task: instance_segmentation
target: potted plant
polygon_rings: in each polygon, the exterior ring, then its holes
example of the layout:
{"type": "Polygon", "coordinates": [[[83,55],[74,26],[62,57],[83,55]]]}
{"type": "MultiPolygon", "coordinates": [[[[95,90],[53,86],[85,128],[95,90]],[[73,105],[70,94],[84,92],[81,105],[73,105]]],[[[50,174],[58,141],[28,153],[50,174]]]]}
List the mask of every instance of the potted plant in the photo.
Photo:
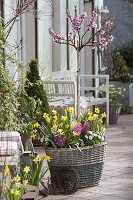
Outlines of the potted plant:
{"type": "Polygon", "coordinates": [[[20,200],[25,199],[33,200],[38,197],[39,187],[39,185],[44,177],[48,169],[43,169],[43,166],[44,160],[50,161],[50,157],[45,154],[41,154],[38,156],[37,154],[33,153],[29,155],[28,154],[27,160],[25,156],[24,158],[21,167],[20,175],[18,174],[17,174],[10,179],[9,176],[11,171],[9,167],[7,166],[6,165],[3,172],[2,189],[2,196],[1,194],[2,200],[4,197],[4,200],[20,200]]]}
{"type": "Polygon", "coordinates": [[[100,110],[96,107],[94,115],[88,108],[84,114],[80,114],[80,118],[78,119],[74,115],[74,111],[73,107],[67,107],[64,115],[58,115],[57,111],[53,110],[51,115],[44,113],[43,118],[45,119],[45,123],[40,125],[38,128],[41,132],[44,140],[46,154],[51,157],[51,161],[52,162],[48,163],[51,175],[51,179],[52,187],[54,187],[62,193],[65,194],[69,194],[73,192],[78,188],[87,187],[97,185],[100,181],[101,176],[106,152],[106,143],[104,139],[105,130],[105,126],[103,124],[103,120],[106,116],[105,112],[104,114],[99,114],[100,110]]]}
{"type": "Polygon", "coordinates": [[[21,158],[21,174],[22,180],[27,180],[27,185],[23,187],[28,190],[27,191],[23,196],[24,199],[28,199],[33,200],[31,199],[37,198],[39,190],[39,185],[44,177],[47,171],[48,171],[47,167],[45,170],[43,164],[44,164],[44,160],[50,162],[51,158],[45,154],[43,154],[43,153],[39,155],[33,152],[29,154],[28,152],[23,154],[21,158]],[[27,173],[25,176],[25,172],[27,171],[27,173]]]}
{"type": "Polygon", "coordinates": [[[28,69],[26,76],[26,80],[23,89],[20,90],[18,96],[19,107],[18,108],[18,117],[20,120],[20,131],[23,143],[24,145],[26,141],[26,140],[31,137],[35,145],[40,145],[39,138],[32,137],[35,134],[31,134],[33,133],[33,125],[35,121],[40,122],[42,119],[42,114],[45,112],[49,113],[49,107],[45,90],[43,88],[43,84],[40,78],[39,74],[39,70],[38,61],[36,60],[31,60],[31,62],[29,64],[29,71],[28,69]]]}
{"type": "MultiPolygon", "coordinates": [[[[109,85],[109,104],[110,102],[109,107],[109,124],[116,124],[118,120],[118,116],[119,116],[122,105],[121,102],[122,97],[124,96],[123,93],[126,90],[120,87],[116,87],[115,85],[109,85]]],[[[105,96],[105,85],[103,85],[101,86],[101,90],[100,92],[103,97],[105,96]]],[[[104,107],[102,107],[102,111],[104,111],[104,107]]]]}

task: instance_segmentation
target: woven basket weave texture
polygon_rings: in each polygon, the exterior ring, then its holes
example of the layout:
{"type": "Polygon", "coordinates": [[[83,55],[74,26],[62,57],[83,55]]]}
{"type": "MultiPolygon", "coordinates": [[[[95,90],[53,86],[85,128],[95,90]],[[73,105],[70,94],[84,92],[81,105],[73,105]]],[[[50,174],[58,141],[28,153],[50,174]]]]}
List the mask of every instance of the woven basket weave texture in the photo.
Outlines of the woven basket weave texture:
{"type": "Polygon", "coordinates": [[[102,173],[104,163],[106,155],[107,145],[107,144],[108,143],[104,142],[99,145],[96,145],[92,147],[89,146],[78,149],[79,148],[71,148],[73,149],[68,148],[56,149],[52,148],[46,149],[46,154],[50,156],[52,159],[50,163],[49,162],[49,166],[51,174],[53,174],[52,171],[55,170],[60,167],[67,167],[72,168],[77,171],[77,172],[79,179],[79,188],[93,186],[99,184],[102,173]]]}

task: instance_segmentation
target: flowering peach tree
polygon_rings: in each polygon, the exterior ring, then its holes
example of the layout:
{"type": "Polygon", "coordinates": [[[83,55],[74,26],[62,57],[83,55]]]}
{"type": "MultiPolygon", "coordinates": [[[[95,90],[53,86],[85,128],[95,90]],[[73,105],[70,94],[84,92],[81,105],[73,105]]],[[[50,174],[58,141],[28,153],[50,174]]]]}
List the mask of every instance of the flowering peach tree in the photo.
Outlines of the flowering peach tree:
{"type": "Polygon", "coordinates": [[[79,110],[78,105],[79,107],[80,91],[79,92],[80,84],[80,77],[79,79],[80,71],[80,52],[83,48],[88,46],[94,49],[98,46],[102,47],[100,48],[105,48],[108,44],[112,43],[113,39],[114,39],[112,35],[110,35],[110,31],[112,27],[112,22],[110,21],[105,21],[99,30],[97,27],[97,22],[98,14],[94,11],[93,10],[92,15],[89,21],[86,26],[86,28],[83,34],[81,34],[81,29],[85,19],[87,17],[87,13],[85,12],[79,14],[78,15],[77,10],[75,6],[75,13],[73,17],[68,11],[67,13],[67,17],[69,20],[71,24],[71,30],[66,37],[60,35],[55,32],[50,27],[49,29],[49,33],[52,38],[53,41],[58,44],[68,44],[73,47],[74,47],[77,52],[77,92],[76,113],[79,117],[79,110]],[[85,39],[85,36],[87,36],[87,39],[85,39]],[[91,33],[95,32],[94,33],[94,34],[91,33]]]}

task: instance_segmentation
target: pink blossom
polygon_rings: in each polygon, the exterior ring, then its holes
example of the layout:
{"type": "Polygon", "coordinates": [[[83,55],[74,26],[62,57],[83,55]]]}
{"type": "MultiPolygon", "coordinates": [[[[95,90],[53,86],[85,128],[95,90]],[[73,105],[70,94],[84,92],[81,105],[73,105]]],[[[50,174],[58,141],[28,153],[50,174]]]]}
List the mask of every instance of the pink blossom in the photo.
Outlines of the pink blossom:
{"type": "Polygon", "coordinates": [[[107,39],[109,44],[111,44],[113,42],[114,38],[112,35],[107,38],[109,39],[107,39]]]}
{"type": "Polygon", "coordinates": [[[87,26],[88,28],[88,30],[90,30],[97,27],[97,14],[94,10],[91,17],[91,18],[87,26]]]}
{"type": "Polygon", "coordinates": [[[53,30],[49,28],[49,33],[51,36],[54,42],[57,43],[61,44],[61,43],[65,42],[66,38],[61,36],[53,31],[53,30]]]}
{"type": "Polygon", "coordinates": [[[110,21],[105,21],[104,28],[104,29],[107,33],[110,29],[111,30],[113,23],[110,21]]]}
{"type": "Polygon", "coordinates": [[[82,129],[82,125],[80,124],[76,124],[73,129],[73,131],[77,133],[79,136],[81,133],[82,129]]]}
{"type": "Polygon", "coordinates": [[[85,11],[84,13],[83,13],[79,15],[75,15],[74,17],[70,17],[72,24],[72,30],[75,32],[79,32],[81,28],[82,23],[84,19],[87,15],[85,11]]]}
{"type": "Polygon", "coordinates": [[[106,47],[108,44],[108,40],[105,38],[101,38],[99,42],[99,45],[102,47],[106,47]]]}

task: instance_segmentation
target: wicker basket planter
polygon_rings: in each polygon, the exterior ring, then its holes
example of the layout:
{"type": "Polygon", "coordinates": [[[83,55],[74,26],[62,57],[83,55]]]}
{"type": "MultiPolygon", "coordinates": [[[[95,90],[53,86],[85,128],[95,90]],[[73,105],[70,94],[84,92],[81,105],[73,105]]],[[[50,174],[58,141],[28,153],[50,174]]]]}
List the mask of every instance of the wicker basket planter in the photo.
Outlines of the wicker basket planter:
{"type": "MultiPolygon", "coordinates": [[[[57,185],[55,186],[63,184],[63,179],[65,183],[67,182],[66,178],[70,180],[67,181],[72,182],[70,183],[72,191],[76,190],[76,188],[81,188],[94,186],[99,184],[101,177],[106,154],[107,144],[108,143],[104,142],[102,144],[96,145],[92,147],[89,146],[78,149],[79,148],[74,148],[72,149],[68,148],[56,149],[52,148],[46,149],[46,154],[52,158],[51,162],[49,163],[48,163],[51,175],[51,180],[52,184],[57,185]]],[[[68,185],[67,185],[63,185],[66,189],[68,185]]]]}
{"type": "Polygon", "coordinates": [[[109,124],[117,124],[118,119],[122,105],[121,104],[115,105],[111,105],[110,103],[109,108],[109,124]]]}

